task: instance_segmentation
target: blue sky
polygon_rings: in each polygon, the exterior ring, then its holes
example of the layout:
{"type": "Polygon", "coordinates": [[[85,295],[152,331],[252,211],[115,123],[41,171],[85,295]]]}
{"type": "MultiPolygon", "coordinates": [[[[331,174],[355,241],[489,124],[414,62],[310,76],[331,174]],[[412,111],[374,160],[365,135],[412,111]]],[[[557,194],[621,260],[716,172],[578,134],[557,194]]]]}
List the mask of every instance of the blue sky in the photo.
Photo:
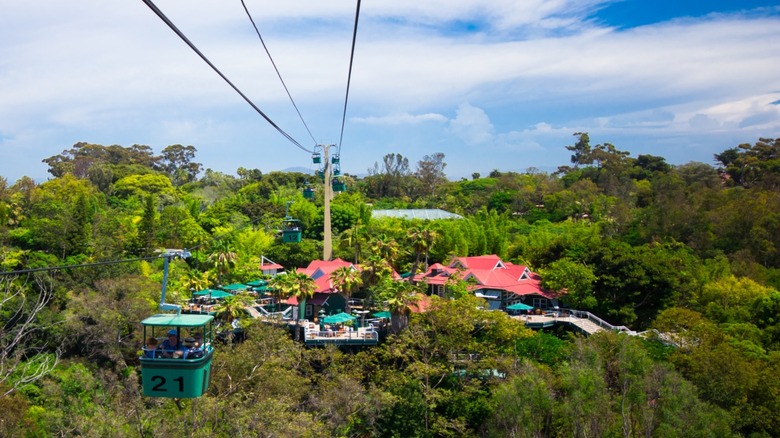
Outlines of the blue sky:
{"type": "MultiPolygon", "coordinates": [[[[349,105],[341,150],[342,172],[363,174],[387,153],[401,153],[414,164],[424,156],[443,151],[451,180],[497,170],[523,172],[532,167],[546,172],[568,163],[573,132],[588,131],[594,144],[608,142],[632,154],[658,154],[674,165],[694,161],[712,163],[713,154],[760,137],[780,138],[780,8],[775,1],[733,1],[465,0],[374,0],[362,4],[349,105]]],[[[118,145],[147,144],[158,152],[170,144],[194,145],[198,150],[197,160],[213,170],[234,174],[237,167],[258,168],[265,172],[296,167],[313,168],[309,157],[273,129],[153,14],[142,2],[108,2],[97,0],[37,3],[0,0],[0,175],[12,183],[24,174],[42,182],[48,175],[42,159],[59,153],[79,141],[118,145]]],[[[318,144],[339,142],[355,3],[331,0],[278,2],[245,0],[294,98],[318,144]]],[[[309,149],[314,145],[287,97],[239,1],[156,0],[157,5],[243,91],[280,127],[309,149]]]]}

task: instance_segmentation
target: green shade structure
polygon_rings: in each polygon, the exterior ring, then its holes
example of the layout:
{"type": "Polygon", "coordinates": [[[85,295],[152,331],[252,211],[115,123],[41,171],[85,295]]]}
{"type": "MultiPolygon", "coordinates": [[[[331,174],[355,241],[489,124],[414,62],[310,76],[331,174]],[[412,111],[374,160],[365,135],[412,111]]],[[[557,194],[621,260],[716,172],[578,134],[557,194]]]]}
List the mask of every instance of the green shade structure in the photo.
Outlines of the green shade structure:
{"type": "Polygon", "coordinates": [[[143,392],[145,396],[154,397],[177,398],[196,398],[201,396],[207,391],[210,380],[210,371],[213,353],[212,341],[213,337],[213,315],[158,314],[147,318],[141,322],[144,332],[144,339],[155,338],[174,332],[178,335],[179,340],[195,332],[202,333],[205,344],[200,350],[200,354],[182,358],[149,357],[145,355],[140,358],[143,392]]]}
{"type": "Polygon", "coordinates": [[[391,318],[391,313],[388,311],[384,311],[380,312],[372,314],[373,317],[378,318],[387,318],[387,319],[391,318]]]}
{"type": "Polygon", "coordinates": [[[522,303],[515,303],[517,304],[510,305],[506,307],[506,309],[511,310],[531,310],[535,307],[522,303]]]}
{"type": "Polygon", "coordinates": [[[346,322],[351,320],[355,320],[357,318],[354,316],[343,312],[336,314],[327,316],[323,318],[323,322],[327,324],[337,324],[346,322]]]}
{"type": "Polygon", "coordinates": [[[238,292],[243,291],[248,289],[248,285],[241,283],[235,283],[224,286],[220,286],[221,289],[226,291],[233,292],[238,292]]]}
{"type": "Polygon", "coordinates": [[[254,287],[258,287],[267,286],[268,282],[269,281],[265,280],[259,279],[261,280],[256,280],[245,283],[248,286],[254,287]]]}
{"type": "Polygon", "coordinates": [[[192,293],[194,297],[198,297],[203,296],[210,297],[214,299],[218,299],[233,296],[233,294],[225,291],[213,289],[205,289],[200,291],[192,293]]]}

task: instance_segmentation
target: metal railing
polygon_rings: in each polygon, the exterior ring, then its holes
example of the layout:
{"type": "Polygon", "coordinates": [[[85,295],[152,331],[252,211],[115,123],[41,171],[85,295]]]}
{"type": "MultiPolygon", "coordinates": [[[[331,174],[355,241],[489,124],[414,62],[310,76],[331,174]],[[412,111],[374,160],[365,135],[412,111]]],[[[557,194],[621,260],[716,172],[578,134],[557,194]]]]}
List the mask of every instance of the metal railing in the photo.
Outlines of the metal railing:
{"type": "Polygon", "coordinates": [[[306,330],[304,336],[305,341],[332,341],[336,342],[349,341],[368,341],[377,342],[379,337],[378,332],[372,330],[344,331],[334,331],[306,330]]]}
{"type": "Polygon", "coordinates": [[[583,311],[570,309],[564,309],[563,311],[571,315],[582,319],[586,319],[600,327],[609,330],[630,333],[634,332],[625,326],[616,326],[609,323],[587,311],[583,311]]]}

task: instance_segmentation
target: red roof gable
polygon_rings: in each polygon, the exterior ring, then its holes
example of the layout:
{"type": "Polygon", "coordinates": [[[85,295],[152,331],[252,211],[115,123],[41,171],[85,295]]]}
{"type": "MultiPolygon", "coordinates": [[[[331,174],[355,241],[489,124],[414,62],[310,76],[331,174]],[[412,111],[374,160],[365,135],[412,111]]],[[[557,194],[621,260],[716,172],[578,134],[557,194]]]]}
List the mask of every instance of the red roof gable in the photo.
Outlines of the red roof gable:
{"type": "Polygon", "coordinates": [[[354,265],[339,258],[330,261],[314,260],[305,268],[298,268],[298,272],[303,272],[310,276],[311,276],[319,270],[323,274],[328,275],[339,268],[344,267],[351,267],[356,269],[354,265]]]}
{"type": "Polygon", "coordinates": [[[314,260],[305,268],[298,268],[297,272],[305,274],[311,278],[313,278],[317,286],[316,292],[325,293],[331,293],[336,292],[336,290],[330,279],[330,276],[333,272],[342,267],[350,267],[354,269],[358,269],[354,265],[339,258],[337,258],[331,261],[314,260]]]}
{"type": "Polygon", "coordinates": [[[486,256],[457,257],[450,265],[450,267],[456,267],[460,265],[466,269],[487,270],[491,270],[503,266],[503,263],[497,255],[484,255],[486,256]]]}
{"type": "Polygon", "coordinates": [[[488,289],[504,290],[517,295],[538,295],[554,299],[554,295],[541,287],[541,279],[538,274],[533,273],[525,266],[504,262],[496,255],[487,255],[485,256],[463,257],[456,258],[448,267],[438,264],[434,264],[424,273],[415,276],[415,282],[425,281],[429,284],[443,285],[452,274],[457,272],[465,280],[473,277],[477,283],[473,290],[488,289]]]}
{"type": "Polygon", "coordinates": [[[279,265],[281,264],[276,263],[262,255],[261,254],[260,267],[263,270],[283,270],[285,266],[279,265]]]}

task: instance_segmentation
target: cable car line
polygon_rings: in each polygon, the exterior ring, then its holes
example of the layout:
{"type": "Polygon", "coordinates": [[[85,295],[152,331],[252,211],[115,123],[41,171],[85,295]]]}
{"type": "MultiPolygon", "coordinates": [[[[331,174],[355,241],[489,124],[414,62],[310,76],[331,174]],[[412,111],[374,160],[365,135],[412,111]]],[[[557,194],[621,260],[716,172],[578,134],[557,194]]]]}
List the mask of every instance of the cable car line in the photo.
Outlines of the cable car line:
{"type": "Polygon", "coordinates": [[[344,106],[342,118],[342,121],[340,137],[338,145],[338,153],[340,154],[343,137],[349,93],[352,71],[356,41],[358,25],[360,10],[361,0],[357,0],[354,28],[350,59],[348,76],[344,106]]]}
{"type": "MultiPolygon", "coordinates": [[[[14,271],[0,272],[0,276],[18,275],[39,272],[53,271],[67,269],[89,267],[108,265],[133,262],[154,260],[165,256],[162,254],[160,255],[151,256],[129,259],[111,260],[98,262],[70,265],[53,266],[38,268],[34,268],[14,271]]],[[[251,225],[255,225],[259,220],[259,218],[254,220],[249,221],[242,225],[236,228],[214,237],[207,241],[194,246],[190,248],[186,248],[185,251],[193,251],[205,245],[221,239],[231,234],[242,230],[251,225]]]]}
{"type": "Polygon", "coordinates": [[[158,255],[159,256],[151,256],[139,258],[106,261],[89,263],[72,265],[67,265],[50,267],[36,268],[21,270],[4,272],[0,272],[0,276],[27,274],[37,272],[44,272],[67,269],[88,267],[108,265],[141,261],[153,260],[162,257],[158,255]]]}
{"type": "Polygon", "coordinates": [[[228,84],[257,112],[280,133],[292,143],[299,148],[308,153],[314,153],[302,145],[290,135],[282,129],[275,123],[241,91],[195,46],[151,0],[142,0],[168,27],[172,30],[194,51],[228,84]]]}
{"type": "Polygon", "coordinates": [[[244,0],[241,0],[242,5],[259,38],[261,43],[273,66],[288,96],[308,133],[315,144],[318,143],[314,137],[292,97],[290,92],[279,71],[260,33],[258,28],[249,11],[244,0]]]}

